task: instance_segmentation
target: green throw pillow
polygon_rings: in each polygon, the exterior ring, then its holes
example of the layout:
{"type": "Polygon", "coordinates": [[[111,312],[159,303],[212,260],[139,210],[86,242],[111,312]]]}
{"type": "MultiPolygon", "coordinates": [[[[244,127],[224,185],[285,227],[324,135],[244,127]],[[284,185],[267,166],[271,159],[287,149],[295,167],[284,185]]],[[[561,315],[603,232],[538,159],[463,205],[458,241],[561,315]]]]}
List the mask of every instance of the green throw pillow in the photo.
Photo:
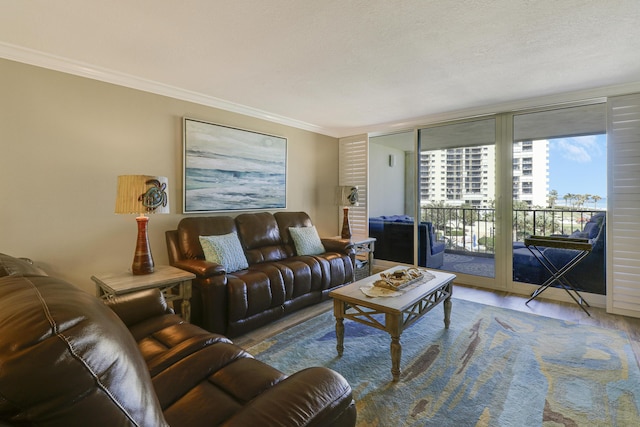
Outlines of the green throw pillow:
{"type": "Polygon", "coordinates": [[[325,249],[322,244],[315,226],[309,227],[288,227],[298,255],[316,255],[324,253],[325,249]]]}
{"type": "Polygon", "coordinates": [[[223,235],[199,236],[199,238],[206,260],[212,262],[222,265],[228,273],[248,268],[248,262],[236,232],[223,235]]]}

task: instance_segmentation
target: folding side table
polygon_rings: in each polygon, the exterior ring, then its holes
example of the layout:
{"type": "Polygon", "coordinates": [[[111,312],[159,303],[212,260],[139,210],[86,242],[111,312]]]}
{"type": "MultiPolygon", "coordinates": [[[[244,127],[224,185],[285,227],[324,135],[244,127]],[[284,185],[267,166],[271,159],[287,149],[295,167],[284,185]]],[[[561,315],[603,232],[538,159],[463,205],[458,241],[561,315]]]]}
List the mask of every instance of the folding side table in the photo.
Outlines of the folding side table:
{"type": "Polygon", "coordinates": [[[579,293],[565,276],[571,270],[581,262],[592,250],[592,244],[586,239],[564,237],[548,236],[532,236],[525,239],[525,245],[538,261],[551,275],[532,295],[526,303],[527,304],[534,299],[552,285],[557,282],[582,309],[590,316],[590,314],[584,306],[591,307],[588,303],[579,293]],[[544,255],[544,248],[556,248],[576,251],[576,255],[568,262],[562,266],[554,265],[549,258],[544,255]]]}

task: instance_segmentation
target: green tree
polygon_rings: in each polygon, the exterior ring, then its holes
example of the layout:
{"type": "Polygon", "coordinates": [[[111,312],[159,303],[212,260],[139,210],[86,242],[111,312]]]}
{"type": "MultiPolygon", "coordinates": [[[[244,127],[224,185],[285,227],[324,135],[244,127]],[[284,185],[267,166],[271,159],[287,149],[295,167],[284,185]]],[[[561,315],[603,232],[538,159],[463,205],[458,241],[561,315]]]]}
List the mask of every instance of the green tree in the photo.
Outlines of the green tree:
{"type": "Polygon", "coordinates": [[[597,209],[597,202],[603,198],[598,195],[592,195],[591,198],[593,200],[594,204],[594,209],[597,209]]]}
{"type": "Polygon", "coordinates": [[[516,231],[516,240],[521,241],[525,238],[532,235],[549,235],[553,233],[558,229],[560,225],[553,212],[549,213],[540,210],[534,209],[525,202],[521,201],[514,201],[513,206],[514,216],[513,220],[516,231]]]}
{"type": "Polygon", "coordinates": [[[474,209],[472,205],[466,203],[461,206],[460,212],[464,226],[468,226],[472,225],[476,222],[478,214],[478,210],[474,209]]]}
{"type": "Polygon", "coordinates": [[[551,190],[548,195],[547,197],[548,205],[549,208],[554,208],[555,206],[555,204],[559,196],[557,190],[551,190]]]}
{"type": "Polygon", "coordinates": [[[577,194],[574,196],[576,201],[575,206],[579,208],[583,206],[587,199],[588,199],[589,195],[583,194],[577,194]]]}
{"type": "Polygon", "coordinates": [[[433,209],[427,209],[428,214],[424,216],[421,220],[424,221],[430,221],[435,230],[440,230],[444,232],[445,228],[447,224],[448,218],[451,215],[450,210],[451,208],[447,209],[445,201],[441,200],[442,201],[432,202],[427,205],[427,208],[435,208],[433,209]]]}
{"type": "Polygon", "coordinates": [[[516,240],[520,241],[529,236],[533,234],[533,218],[530,214],[530,207],[526,202],[522,201],[513,201],[513,212],[514,216],[513,221],[513,225],[516,231],[516,240]]]}

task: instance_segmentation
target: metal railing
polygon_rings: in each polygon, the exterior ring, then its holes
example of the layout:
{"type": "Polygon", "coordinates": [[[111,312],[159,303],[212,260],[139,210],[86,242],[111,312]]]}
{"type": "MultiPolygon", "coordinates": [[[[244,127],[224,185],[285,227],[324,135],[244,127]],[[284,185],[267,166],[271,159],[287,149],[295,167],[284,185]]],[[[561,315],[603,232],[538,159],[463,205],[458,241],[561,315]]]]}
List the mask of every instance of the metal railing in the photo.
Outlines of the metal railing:
{"type": "MultiPolygon", "coordinates": [[[[490,255],[494,254],[495,216],[495,210],[490,208],[422,207],[420,215],[421,221],[431,221],[437,241],[444,241],[448,252],[470,252],[490,255]]],[[[568,208],[567,209],[560,208],[556,209],[513,209],[512,228],[512,241],[523,241],[527,237],[533,235],[568,235],[577,230],[581,230],[590,217],[602,210],[595,210],[568,208]]]]}

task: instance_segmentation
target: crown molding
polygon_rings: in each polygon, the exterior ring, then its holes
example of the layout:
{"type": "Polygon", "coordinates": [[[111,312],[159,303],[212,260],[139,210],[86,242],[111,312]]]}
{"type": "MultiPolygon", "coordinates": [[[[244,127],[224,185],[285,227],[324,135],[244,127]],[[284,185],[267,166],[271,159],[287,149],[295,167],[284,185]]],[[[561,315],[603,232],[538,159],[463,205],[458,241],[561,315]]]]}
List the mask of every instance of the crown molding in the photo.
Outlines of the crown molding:
{"type": "Polygon", "coordinates": [[[479,117],[511,112],[518,112],[537,108],[561,106],[573,103],[592,102],[605,102],[608,97],[631,94],[640,92],[640,82],[631,83],[588,89],[506,102],[492,105],[445,112],[394,122],[359,128],[350,129],[342,132],[345,136],[366,133],[372,136],[378,136],[407,131],[435,124],[449,121],[479,117]]]}
{"type": "Polygon", "coordinates": [[[6,43],[0,41],[0,57],[10,60],[70,74],[160,95],[236,113],[312,132],[331,136],[326,129],[319,126],[242,105],[214,97],[209,96],[112,70],[27,48],[6,43]]]}
{"type": "Polygon", "coordinates": [[[440,122],[522,110],[546,106],[560,105],[568,103],[597,99],[603,100],[607,97],[640,92],[640,82],[603,87],[512,101],[491,105],[434,114],[398,121],[352,128],[327,128],[260,110],[221,99],[104,68],[31,49],[6,43],[0,41],[0,57],[10,60],[139,90],[244,115],[336,138],[341,138],[360,134],[381,135],[406,131],[440,122]]]}

